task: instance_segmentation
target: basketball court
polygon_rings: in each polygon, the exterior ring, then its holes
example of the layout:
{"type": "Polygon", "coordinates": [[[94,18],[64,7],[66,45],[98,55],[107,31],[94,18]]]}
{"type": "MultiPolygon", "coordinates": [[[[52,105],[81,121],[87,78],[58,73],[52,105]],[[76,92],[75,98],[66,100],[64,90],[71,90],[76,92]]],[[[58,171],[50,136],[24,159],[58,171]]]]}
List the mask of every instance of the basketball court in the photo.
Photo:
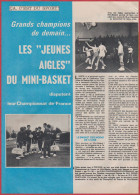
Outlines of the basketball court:
{"type": "MultiPolygon", "coordinates": [[[[124,54],[124,65],[125,69],[123,72],[138,72],[138,24],[136,23],[96,23],[91,22],[81,23],[80,22],[75,24],[75,70],[77,73],[80,72],[86,72],[84,73],[91,72],[120,72],[122,71],[117,70],[120,68],[120,64],[118,54],[118,40],[121,40],[123,46],[124,54]],[[98,48],[101,42],[103,43],[107,50],[107,52],[103,60],[106,66],[104,70],[102,70],[102,65],[100,61],[99,65],[98,70],[95,70],[95,64],[97,61],[97,57],[95,61],[94,61],[92,69],[88,69],[91,65],[85,62],[87,57],[86,52],[85,53],[83,48],[87,48],[89,49],[91,48],[87,45],[93,46],[95,43],[98,48]],[[135,62],[129,61],[131,62],[127,63],[128,59],[128,49],[129,45],[131,45],[133,49],[133,61],[135,62]]],[[[90,57],[92,61],[93,53],[91,50],[91,55],[90,57]]]]}
{"type": "MultiPolygon", "coordinates": [[[[79,72],[88,72],[86,73],[91,72],[89,73],[94,72],[121,72],[117,70],[120,68],[119,61],[114,62],[113,60],[108,59],[104,59],[104,61],[106,65],[105,71],[101,69],[101,65],[99,62],[99,69],[95,71],[95,64],[94,64],[92,69],[85,69],[90,66],[89,64],[85,63],[86,58],[85,54],[76,54],[76,70],[74,70],[78,73],[79,72]]],[[[130,63],[125,62],[124,64],[125,68],[125,69],[126,70],[121,73],[126,72],[138,72],[138,62],[130,63]]]]}

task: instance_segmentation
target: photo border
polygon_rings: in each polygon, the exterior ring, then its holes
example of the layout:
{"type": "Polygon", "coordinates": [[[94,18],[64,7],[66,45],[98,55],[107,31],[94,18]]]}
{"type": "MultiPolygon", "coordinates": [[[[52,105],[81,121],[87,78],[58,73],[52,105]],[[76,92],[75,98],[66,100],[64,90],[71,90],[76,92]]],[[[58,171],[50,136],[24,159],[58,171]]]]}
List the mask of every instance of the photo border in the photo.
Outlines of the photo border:
{"type": "Polygon", "coordinates": [[[71,157],[72,159],[71,154],[71,145],[72,137],[71,139],[72,133],[71,135],[71,130],[72,124],[71,126],[72,120],[70,119],[72,119],[71,114],[5,114],[5,168],[11,169],[12,168],[25,168],[23,169],[28,168],[26,169],[31,168],[40,168],[38,169],[43,168],[71,168],[71,157]],[[69,153],[70,157],[69,155],[70,159],[70,166],[64,167],[23,167],[25,166],[21,167],[11,167],[7,166],[7,165],[6,161],[7,163],[6,153],[7,155],[6,148],[7,150],[6,145],[6,116],[9,115],[67,115],[71,117],[68,119],[70,123],[69,126],[70,124],[69,129],[70,127],[70,155],[69,153]]]}
{"type": "MultiPolygon", "coordinates": [[[[106,2],[138,2],[139,6],[138,6],[140,11],[140,0],[108,0],[87,0],[87,2],[106,2]]],[[[1,157],[2,155],[2,137],[0,132],[0,139],[1,143],[0,152],[0,172],[1,176],[0,187],[0,195],[5,194],[9,195],[6,193],[2,193],[2,165],[1,167],[2,161],[1,157]]],[[[139,61],[139,67],[138,76],[139,82],[139,114],[139,135],[138,140],[139,154],[140,152],[140,119],[140,75],[139,77],[140,71],[140,59],[139,61]]],[[[0,108],[1,112],[0,113],[0,119],[2,115],[2,105],[1,107],[2,101],[2,80],[0,80],[0,103],[1,101],[0,108]]],[[[111,194],[105,193],[103,194],[97,194],[100,195],[128,195],[128,194],[117,193],[111,194]]],[[[2,61],[2,57],[1,53],[2,49],[1,45],[2,43],[2,37],[1,35],[0,44],[0,61],[2,61]]],[[[130,195],[140,195],[140,178],[138,182],[139,189],[138,193],[132,194],[133,193],[129,194],[130,195]]],[[[12,1],[11,2],[15,1],[15,2],[19,1],[19,2],[23,1],[24,2],[28,2],[28,0],[13,0],[9,0],[9,2],[12,1]]],[[[48,0],[31,0],[29,1],[37,2],[37,1],[41,2],[48,1],[48,0]]],[[[27,194],[22,193],[18,193],[18,194],[23,195],[27,195],[26,194],[31,195],[35,195],[37,194],[29,193],[25,193],[27,194]]],[[[138,166],[139,172],[139,179],[140,177],[140,153],[139,156],[139,168],[138,166]]],[[[8,0],[0,0],[0,9],[1,10],[1,3],[4,2],[8,1],[8,0]]],[[[140,16],[139,19],[139,30],[138,35],[140,35],[140,16]]],[[[72,2],[76,1],[81,2],[85,1],[83,0],[72,0],[73,1],[72,2]]],[[[61,0],[61,2],[70,1],[72,1],[70,0],[61,0]]],[[[140,46],[140,37],[138,41],[138,46],[140,46]]],[[[1,65],[0,68],[0,79],[2,75],[1,74],[1,65]]],[[[2,128],[2,120],[0,120],[0,125],[2,128]]],[[[87,195],[92,195],[90,194],[97,195],[94,193],[90,193],[92,194],[87,193],[87,195]]],[[[0,15],[1,21],[2,21],[1,13],[2,12],[0,10],[0,15]]],[[[1,34],[1,26],[0,24],[0,36],[1,34]]],[[[138,53],[139,55],[140,57],[140,48],[138,53]]],[[[44,193],[39,193],[40,195],[44,195],[44,193]]],[[[53,195],[58,195],[57,192],[53,195]]],[[[17,193],[11,193],[15,195],[17,194],[17,193]]],[[[56,2],[57,2],[57,0],[53,0],[56,2]]],[[[65,195],[68,195],[66,192],[65,195]]],[[[81,195],[83,195],[82,193],[81,195]]]]}

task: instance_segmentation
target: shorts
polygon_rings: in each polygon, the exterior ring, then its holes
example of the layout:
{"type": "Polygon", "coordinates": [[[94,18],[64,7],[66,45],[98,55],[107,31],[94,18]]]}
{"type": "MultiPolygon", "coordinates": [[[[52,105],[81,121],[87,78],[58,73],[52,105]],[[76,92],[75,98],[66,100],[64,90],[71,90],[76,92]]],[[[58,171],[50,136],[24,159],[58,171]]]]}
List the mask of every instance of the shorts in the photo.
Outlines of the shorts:
{"type": "Polygon", "coordinates": [[[119,56],[119,60],[121,65],[125,65],[124,64],[123,60],[124,54],[120,53],[122,54],[118,54],[119,56]]]}
{"type": "Polygon", "coordinates": [[[98,52],[95,52],[93,56],[93,57],[97,57],[98,56],[98,52]]]}
{"type": "Polygon", "coordinates": [[[105,53],[100,53],[99,56],[100,58],[104,58],[105,57],[105,53]]]}

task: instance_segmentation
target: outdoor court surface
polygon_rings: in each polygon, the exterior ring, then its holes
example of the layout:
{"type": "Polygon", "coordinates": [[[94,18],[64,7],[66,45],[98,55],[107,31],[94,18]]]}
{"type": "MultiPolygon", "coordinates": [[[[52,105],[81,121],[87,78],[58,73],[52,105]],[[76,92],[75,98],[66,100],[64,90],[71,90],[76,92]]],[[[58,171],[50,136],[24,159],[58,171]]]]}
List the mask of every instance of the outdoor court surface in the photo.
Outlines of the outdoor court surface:
{"type": "MultiPolygon", "coordinates": [[[[6,157],[7,157],[6,161],[7,163],[7,167],[70,167],[70,145],[66,144],[64,145],[60,145],[60,152],[59,150],[56,154],[58,155],[55,157],[54,158],[51,154],[51,158],[40,159],[40,157],[43,155],[36,153],[31,154],[19,160],[16,159],[16,155],[11,153],[12,149],[16,146],[13,141],[13,143],[7,144],[7,150],[6,157]]],[[[11,140],[10,142],[12,142],[11,140]]]]}
{"type": "MultiPolygon", "coordinates": [[[[85,54],[76,54],[76,60],[75,65],[76,63],[75,71],[78,72],[82,72],[86,73],[85,72],[89,73],[96,72],[112,72],[117,73],[121,72],[117,70],[121,67],[120,66],[118,60],[117,60],[113,62],[113,60],[109,59],[104,59],[104,61],[107,66],[104,71],[103,69],[102,71],[101,67],[102,67],[101,63],[99,63],[99,69],[95,71],[95,65],[93,65],[93,69],[86,69],[89,64],[86,64],[85,61],[86,59],[85,54]]],[[[133,65],[132,63],[127,64],[126,60],[124,60],[125,71],[124,71],[121,73],[125,72],[129,72],[133,73],[134,72],[138,72],[138,62],[134,61],[133,65]]],[[[96,60],[94,63],[95,64],[96,60]]]]}

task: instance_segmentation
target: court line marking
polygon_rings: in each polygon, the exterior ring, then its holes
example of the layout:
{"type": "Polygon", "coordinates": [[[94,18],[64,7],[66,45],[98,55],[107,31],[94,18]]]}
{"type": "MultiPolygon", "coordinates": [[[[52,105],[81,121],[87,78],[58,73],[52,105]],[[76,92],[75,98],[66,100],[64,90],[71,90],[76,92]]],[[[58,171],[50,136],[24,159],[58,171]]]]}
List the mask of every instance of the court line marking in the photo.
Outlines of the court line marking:
{"type": "MultiPolygon", "coordinates": [[[[135,72],[126,67],[124,68],[131,72],[135,73],[135,72]]],[[[78,68],[86,62],[82,62],[84,63],[79,64],[76,68],[78,68]]]]}
{"type": "Polygon", "coordinates": [[[126,66],[125,69],[129,70],[131,72],[136,73],[134,72],[128,68],[126,66]]]}
{"type": "Polygon", "coordinates": [[[83,62],[76,67],[77,68],[78,68],[86,62],[83,62]]]}

